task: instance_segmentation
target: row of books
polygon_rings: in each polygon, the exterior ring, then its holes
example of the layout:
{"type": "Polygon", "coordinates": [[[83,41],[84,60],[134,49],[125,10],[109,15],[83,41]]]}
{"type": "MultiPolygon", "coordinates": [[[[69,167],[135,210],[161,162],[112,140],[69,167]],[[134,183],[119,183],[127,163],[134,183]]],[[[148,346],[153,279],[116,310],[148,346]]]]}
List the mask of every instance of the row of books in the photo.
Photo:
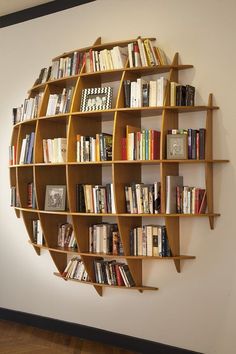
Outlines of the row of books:
{"type": "Polygon", "coordinates": [[[99,223],[101,224],[96,224],[89,226],[89,252],[94,253],[101,253],[117,255],[124,255],[123,248],[117,224],[103,223],[99,223]]]}
{"type": "Polygon", "coordinates": [[[20,207],[19,197],[17,189],[15,186],[12,186],[10,189],[10,206],[13,207],[20,207]]]}
{"type": "Polygon", "coordinates": [[[149,39],[144,39],[138,38],[137,41],[128,44],[128,48],[129,66],[132,67],[149,66],[162,65],[166,65],[167,63],[167,59],[165,54],[164,51],[157,47],[154,47],[152,41],[149,39]]]}
{"type": "Polygon", "coordinates": [[[81,281],[89,281],[89,277],[87,272],[83,261],[77,257],[73,257],[68,263],[65,269],[62,274],[63,277],[70,279],[75,279],[81,281]]]}
{"type": "Polygon", "coordinates": [[[170,106],[194,106],[195,100],[195,87],[190,85],[182,85],[178,83],[174,82],[170,82],[170,106]]]}
{"type": "Polygon", "coordinates": [[[127,264],[118,262],[114,260],[110,261],[100,260],[95,260],[94,263],[95,278],[97,283],[102,284],[104,284],[122,286],[130,287],[135,286],[135,283],[131,274],[131,273],[127,264]]]}
{"type": "Polygon", "coordinates": [[[58,245],[59,247],[68,248],[77,248],[77,244],[74,233],[73,228],[73,226],[69,223],[62,223],[64,224],[60,224],[58,230],[58,245]]]}
{"type": "Polygon", "coordinates": [[[35,97],[26,98],[24,101],[24,105],[23,103],[20,107],[14,107],[12,110],[13,120],[13,124],[14,124],[27,120],[37,118],[39,114],[39,110],[43,95],[43,92],[41,92],[37,94],[36,93],[35,97]]]}
{"type": "Polygon", "coordinates": [[[58,93],[50,94],[49,97],[46,113],[46,116],[51,115],[53,115],[67,113],[70,111],[71,102],[74,89],[74,87],[69,87],[67,88],[63,88],[62,92],[58,93]]]}
{"type": "Polygon", "coordinates": [[[142,131],[138,131],[137,127],[134,132],[129,132],[127,131],[134,130],[128,126],[126,130],[128,133],[127,134],[126,138],[122,138],[122,159],[127,160],[149,160],[160,159],[160,131],[155,130],[151,129],[143,129],[142,131]]]}
{"type": "Polygon", "coordinates": [[[77,152],[77,162],[101,161],[105,161],[112,160],[112,147],[113,137],[111,134],[103,133],[99,133],[95,135],[97,136],[96,137],[84,136],[77,134],[76,150],[77,152]]]}
{"type": "Polygon", "coordinates": [[[173,214],[177,213],[184,214],[204,214],[207,208],[207,204],[206,189],[195,187],[184,186],[183,180],[183,176],[166,176],[166,214],[173,214]]]}
{"type": "Polygon", "coordinates": [[[160,256],[162,257],[171,256],[171,253],[167,236],[166,227],[161,225],[147,225],[143,226],[137,227],[130,231],[130,255],[137,256],[160,256]]]}
{"type": "Polygon", "coordinates": [[[176,200],[177,208],[177,213],[184,214],[203,214],[206,212],[207,202],[206,194],[206,190],[201,188],[185,186],[177,186],[176,189],[176,194],[177,202],[176,200]]]}
{"type": "Polygon", "coordinates": [[[110,70],[121,69],[125,67],[127,60],[128,56],[128,52],[127,47],[124,47],[116,46],[111,49],[104,49],[99,51],[95,50],[91,50],[85,53],[84,58],[85,65],[85,69],[87,73],[92,72],[97,72],[101,71],[110,70]]]}
{"type": "MultiPolygon", "coordinates": [[[[168,131],[167,138],[167,149],[168,147],[168,140],[173,137],[173,135],[177,137],[183,135],[187,136],[184,138],[183,142],[183,148],[186,152],[186,155],[185,153],[187,159],[201,159],[199,160],[205,159],[205,153],[206,133],[206,129],[204,128],[194,129],[190,128],[188,129],[173,129],[168,131]]],[[[167,153],[167,157],[168,159],[168,155],[167,153]]]]}
{"type": "Polygon", "coordinates": [[[104,186],[100,185],[76,184],[76,211],[85,213],[116,213],[115,205],[114,200],[114,195],[113,184],[109,183],[104,186]]]}
{"type": "Polygon", "coordinates": [[[125,80],[123,84],[124,86],[124,107],[127,108],[132,107],[130,108],[141,107],[150,107],[163,106],[164,102],[166,89],[167,85],[167,80],[165,77],[161,77],[156,80],[152,80],[148,81],[138,77],[137,81],[125,80]]]}
{"type": "Polygon", "coordinates": [[[161,203],[161,186],[160,182],[154,182],[154,184],[134,183],[125,186],[125,196],[127,213],[136,214],[156,214],[160,213],[161,203]]]}
{"type": "Polygon", "coordinates": [[[39,75],[34,84],[34,86],[45,83],[46,82],[52,80],[58,79],[69,76],[73,76],[79,74],[81,70],[83,64],[83,60],[84,54],[85,53],[76,51],[75,52],[68,56],[53,60],[52,65],[50,65],[47,69],[46,67],[41,69],[39,75]]]}
{"type": "Polygon", "coordinates": [[[27,207],[30,208],[35,209],[36,207],[36,200],[34,184],[33,182],[29,182],[27,185],[27,207]]]}
{"type": "Polygon", "coordinates": [[[44,242],[44,237],[43,232],[41,226],[40,220],[33,220],[33,242],[38,245],[43,245],[45,241],[44,242]]]}
{"type": "Polygon", "coordinates": [[[67,141],[67,138],[56,138],[52,139],[43,139],[43,157],[44,163],[62,163],[66,162],[67,141]]]}
{"type": "Polygon", "coordinates": [[[33,152],[34,144],[35,132],[31,132],[30,134],[26,134],[25,138],[22,139],[21,151],[20,153],[19,164],[31,164],[33,161],[33,152]]]}

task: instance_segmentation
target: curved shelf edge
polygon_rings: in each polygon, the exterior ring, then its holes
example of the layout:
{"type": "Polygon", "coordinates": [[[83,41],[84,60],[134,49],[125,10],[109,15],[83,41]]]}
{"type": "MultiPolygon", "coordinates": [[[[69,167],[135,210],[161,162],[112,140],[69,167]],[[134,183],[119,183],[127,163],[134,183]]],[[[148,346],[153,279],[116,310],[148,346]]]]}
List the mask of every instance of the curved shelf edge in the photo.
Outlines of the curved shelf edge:
{"type": "Polygon", "coordinates": [[[39,245],[34,243],[29,240],[28,242],[34,247],[47,250],[50,251],[62,253],[72,254],[80,256],[84,256],[88,257],[97,258],[103,257],[104,258],[127,259],[131,259],[136,260],[134,259],[147,260],[172,260],[176,259],[179,260],[183,260],[196,259],[196,256],[185,255],[173,256],[169,257],[153,256],[137,256],[121,255],[117,255],[100,253],[96,253],[80,252],[74,249],[64,248],[56,248],[48,247],[44,245],[39,245]]]}
{"type": "Polygon", "coordinates": [[[146,286],[134,286],[132,287],[120,286],[105,284],[101,284],[93,282],[85,281],[80,281],[76,279],[69,278],[63,277],[60,273],[54,272],[54,275],[65,280],[67,280],[90,285],[101,287],[115,288],[132,290],[145,291],[149,290],[154,291],[158,290],[160,289],[156,287],[146,286]]]}

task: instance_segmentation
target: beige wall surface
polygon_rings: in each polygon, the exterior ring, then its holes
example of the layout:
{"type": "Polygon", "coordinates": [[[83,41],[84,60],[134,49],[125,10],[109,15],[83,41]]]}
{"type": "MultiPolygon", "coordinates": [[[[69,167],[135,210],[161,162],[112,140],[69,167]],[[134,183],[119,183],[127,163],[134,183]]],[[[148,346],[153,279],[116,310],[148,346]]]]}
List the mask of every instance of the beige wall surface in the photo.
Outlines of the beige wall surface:
{"type": "MultiPolygon", "coordinates": [[[[0,30],[1,53],[0,58],[0,119],[1,123],[0,136],[1,195],[0,200],[0,306],[86,325],[211,354],[235,354],[236,278],[236,240],[234,225],[236,188],[235,183],[235,131],[236,125],[235,108],[236,74],[235,66],[236,48],[235,36],[236,30],[235,13],[236,1],[198,0],[98,0],[98,1],[0,30]],[[93,287],[62,281],[53,275],[55,267],[47,251],[38,258],[28,242],[22,219],[16,219],[14,211],[9,206],[9,194],[8,149],[12,128],[11,108],[21,104],[42,67],[49,65],[51,58],[66,51],[89,45],[100,35],[104,42],[133,38],[139,35],[156,37],[158,45],[163,48],[171,60],[175,52],[179,51],[182,64],[194,64],[194,68],[180,75],[180,82],[192,84],[196,87],[196,104],[206,104],[210,92],[214,92],[214,101],[221,109],[214,114],[214,158],[229,158],[231,163],[214,166],[214,196],[215,210],[222,215],[216,221],[215,231],[211,231],[206,218],[181,220],[181,254],[196,255],[196,260],[182,262],[182,272],[178,275],[171,261],[144,262],[143,268],[144,284],[158,286],[160,291],[142,293],[106,288],[103,297],[98,296],[93,287]]],[[[182,169],[186,184],[204,184],[204,166],[189,166],[182,169]]],[[[204,112],[182,117],[182,125],[199,127],[200,122],[204,121],[204,112]]]]}

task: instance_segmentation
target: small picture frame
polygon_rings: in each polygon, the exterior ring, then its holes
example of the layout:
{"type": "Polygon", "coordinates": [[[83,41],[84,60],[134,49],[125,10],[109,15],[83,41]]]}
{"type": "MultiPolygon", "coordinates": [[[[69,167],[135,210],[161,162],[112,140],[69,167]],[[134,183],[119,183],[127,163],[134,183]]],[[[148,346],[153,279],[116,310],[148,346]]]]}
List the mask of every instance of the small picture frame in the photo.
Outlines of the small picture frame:
{"type": "Polygon", "coordinates": [[[52,211],[63,211],[65,210],[66,202],[66,185],[47,185],[46,187],[45,200],[45,210],[52,211]]]}
{"type": "Polygon", "coordinates": [[[167,134],[167,159],[187,159],[188,157],[187,135],[188,134],[167,134]]]}
{"type": "Polygon", "coordinates": [[[83,89],[82,91],[81,104],[80,111],[83,112],[91,111],[104,110],[111,109],[112,105],[112,95],[113,91],[112,87],[101,87],[97,88],[91,88],[83,89]]]}

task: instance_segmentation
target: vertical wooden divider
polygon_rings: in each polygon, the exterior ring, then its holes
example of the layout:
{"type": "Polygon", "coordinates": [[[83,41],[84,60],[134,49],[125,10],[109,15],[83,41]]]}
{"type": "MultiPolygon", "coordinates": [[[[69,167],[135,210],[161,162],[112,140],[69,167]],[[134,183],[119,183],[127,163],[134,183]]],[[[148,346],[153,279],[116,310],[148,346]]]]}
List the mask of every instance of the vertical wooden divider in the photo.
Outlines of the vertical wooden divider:
{"type": "MultiPolygon", "coordinates": [[[[113,164],[112,174],[113,178],[114,191],[116,210],[117,213],[126,213],[125,193],[124,190],[125,185],[133,182],[140,183],[142,179],[141,174],[141,164],[113,164]]],[[[131,125],[137,128],[141,129],[141,113],[137,113],[137,117],[124,112],[116,112],[114,119],[113,138],[114,136],[113,147],[113,159],[114,161],[122,159],[121,145],[122,137],[126,137],[126,126],[131,125]]],[[[130,217],[121,217],[117,217],[118,228],[120,233],[121,241],[123,245],[125,256],[130,255],[130,231],[132,227],[138,226],[142,225],[142,218],[130,217]]],[[[142,286],[142,260],[138,259],[125,259],[128,265],[136,286],[142,286]]],[[[125,79],[136,79],[135,75],[131,73],[127,73],[123,72],[118,92],[116,104],[116,109],[124,107],[124,99],[123,84],[125,79]]]]}
{"type": "MultiPolygon", "coordinates": [[[[213,104],[213,96],[214,95],[210,94],[208,100],[208,108],[206,116],[206,142],[205,149],[206,147],[205,156],[206,160],[212,160],[213,158],[213,152],[212,154],[213,146],[213,112],[211,108],[212,108],[213,104]]],[[[207,203],[208,213],[210,214],[214,212],[213,199],[213,164],[212,162],[208,162],[206,163],[205,164],[205,181],[206,187],[207,203]]],[[[209,221],[211,230],[212,229],[214,229],[214,216],[209,215],[209,221]]]]}
{"type": "MultiPolygon", "coordinates": [[[[178,70],[172,68],[170,71],[168,80],[169,82],[164,103],[163,111],[162,116],[161,139],[161,160],[166,160],[166,137],[169,129],[178,129],[178,113],[173,111],[166,110],[164,106],[169,106],[170,100],[170,82],[173,81],[178,83],[178,70]]],[[[171,251],[173,256],[179,255],[180,246],[179,231],[179,218],[173,217],[165,217],[165,222],[167,231],[167,235],[171,251]]],[[[161,212],[165,214],[166,212],[166,176],[171,175],[179,176],[179,164],[175,163],[169,164],[170,163],[161,162],[160,166],[161,184],[161,212]]],[[[176,53],[173,60],[171,65],[176,66],[178,65],[178,53],[176,53]]],[[[175,266],[177,271],[180,272],[180,260],[174,259],[175,266]]]]}

